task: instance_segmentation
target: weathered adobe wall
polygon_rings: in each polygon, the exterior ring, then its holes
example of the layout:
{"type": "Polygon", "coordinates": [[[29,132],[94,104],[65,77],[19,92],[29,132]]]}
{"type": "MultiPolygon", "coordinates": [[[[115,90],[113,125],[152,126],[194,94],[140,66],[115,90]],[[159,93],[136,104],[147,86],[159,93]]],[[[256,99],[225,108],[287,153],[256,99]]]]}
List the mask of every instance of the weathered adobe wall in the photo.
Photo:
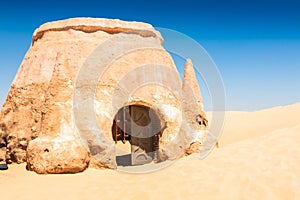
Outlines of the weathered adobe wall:
{"type": "MultiPolygon", "coordinates": [[[[121,90],[119,83],[125,75],[130,74],[130,78],[137,81],[148,72],[142,70],[135,73],[130,72],[144,64],[153,64],[170,67],[171,71],[161,75],[161,80],[169,80],[173,70],[177,74],[176,68],[171,57],[161,46],[163,40],[158,32],[153,29],[151,25],[137,22],[125,22],[117,20],[77,18],[44,24],[34,32],[32,44],[25,57],[16,76],[1,113],[0,120],[1,124],[0,135],[0,160],[9,163],[21,163],[27,161],[28,169],[41,173],[73,173],[82,171],[90,165],[99,168],[115,168],[115,148],[111,136],[111,128],[114,116],[121,107],[134,104],[148,105],[154,108],[167,125],[160,141],[162,159],[174,159],[182,155],[187,147],[195,137],[185,138],[186,131],[180,131],[180,121],[182,117],[180,111],[181,100],[167,88],[149,84],[140,87],[131,93],[130,99],[117,92],[121,90]],[[142,40],[152,48],[134,51],[122,56],[111,63],[96,86],[95,95],[96,120],[101,128],[101,135],[104,139],[103,146],[93,143],[87,144],[78,137],[77,129],[84,131],[83,125],[74,124],[73,108],[73,94],[77,76],[80,68],[96,47],[117,35],[121,41],[142,40]],[[174,137],[178,137],[182,142],[174,141],[178,144],[172,144],[174,137]],[[94,154],[91,158],[91,148],[94,154]]],[[[91,132],[89,138],[92,142],[96,133],[91,132]]],[[[82,120],[83,124],[89,121],[88,117],[82,120]]],[[[93,87],[87,83],[84,87],[93,87]]],[[[79,93],[86,94],[80,88],[79,93]]],[[[178,84],[178,80],[173,84],[178,84]]]]}

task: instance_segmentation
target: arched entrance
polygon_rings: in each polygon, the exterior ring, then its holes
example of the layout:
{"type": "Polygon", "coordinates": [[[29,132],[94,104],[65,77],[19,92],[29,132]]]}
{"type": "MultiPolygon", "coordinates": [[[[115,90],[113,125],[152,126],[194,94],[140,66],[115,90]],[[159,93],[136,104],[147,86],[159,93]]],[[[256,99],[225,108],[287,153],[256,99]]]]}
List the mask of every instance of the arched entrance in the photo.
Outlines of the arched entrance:
{"type": "Polygon", "coordinates": [[[130,165],[140,165],[152,162],[152,161],[156,162],[159,158],[158,154],[159,146],[159,139],[161,135],[161,121],[158,116],[156,112],[151,108],[146,106],[140,105],[129,105],[121,108],[116,115],[113,122],[112,131],[112,137],[116,144],[119,140],[124,143],[129,142],[131,147],[131,155],[126,157],[130,160],[130,165]]]}

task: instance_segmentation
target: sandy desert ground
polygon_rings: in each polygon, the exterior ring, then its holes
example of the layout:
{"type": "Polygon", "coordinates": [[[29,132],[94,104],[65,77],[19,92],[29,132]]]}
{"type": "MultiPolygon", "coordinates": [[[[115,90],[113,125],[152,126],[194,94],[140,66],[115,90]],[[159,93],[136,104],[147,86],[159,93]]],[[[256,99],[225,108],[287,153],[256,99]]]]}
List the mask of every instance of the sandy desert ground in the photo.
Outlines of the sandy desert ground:
{"type": "Polygon", "coordinates": [[[156,172],[139,175],[110,170],[100,170],[90,169],[80,174],[52,175],[39,175],[25,170],[25,165],[12,165],[8,171],[0,171],[0,193],[1,199],[116,199],[236,199],[300,199],[300,104],[280,107],[254,112],[227,112],[224,130],[220,142],[220,148],[216,148],[206,159],[200,160],[197,154],[184,158],[163,169],[156,172]]]}

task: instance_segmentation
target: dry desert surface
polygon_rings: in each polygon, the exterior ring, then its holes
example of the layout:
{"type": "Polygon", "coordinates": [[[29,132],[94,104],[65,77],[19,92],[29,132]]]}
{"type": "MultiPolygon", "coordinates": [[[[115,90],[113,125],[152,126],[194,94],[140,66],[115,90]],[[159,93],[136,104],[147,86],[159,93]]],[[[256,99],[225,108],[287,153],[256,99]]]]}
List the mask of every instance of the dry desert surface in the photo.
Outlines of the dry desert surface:
{"type": "Polygon", "coordinates": [[[8,171],[0,171],[0,189],[1,199],[53,199],[57,200],[62,199],[190,199],[300,199],[300,104],[280,107],[253,112],[227,112],[224,129],[219,143],[220,147],[215,149],[206,159],[200,160],[197,154],[180,159],[164,169],[152,173],[140,174],[131,174],[118,171],[89,169],[82,173],[78,174],[50,175],[38,175],[33,172],[26,171],[25,164],[19,165],[11,165],[8,171]]]}

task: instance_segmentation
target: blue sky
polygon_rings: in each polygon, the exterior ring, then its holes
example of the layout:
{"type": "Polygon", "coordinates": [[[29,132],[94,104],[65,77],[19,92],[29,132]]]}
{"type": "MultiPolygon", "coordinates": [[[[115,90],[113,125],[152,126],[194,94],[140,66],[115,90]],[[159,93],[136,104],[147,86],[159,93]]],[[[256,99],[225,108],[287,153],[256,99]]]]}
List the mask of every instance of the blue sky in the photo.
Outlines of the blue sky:
{"type": "MultiPolygon", "coordinates": [[[[218,67],[224,82],[227,99],[227,110],[257,110],[270,107],[295,103],[300,101],[300,2],[295,0],[275,1],[264,0],[260,1],[223,1],[215,0],[197,1],[193,0],[179,1],[160,0],[144,1],[140,0],[124,1],[71,1],[62,2],[55,0],[47,2],[27,0],[23,1],[0,2],[0,106],[5,99],[12,81],[26,52],[30,45],[33,31],[42,24],[46,22],[73,17],[101,17],[148,22],[154,26],[172,29],[183,33],[199,42],[208,52],[218,67]]],[[[204,99],[210,98],[207,92],[203,87],[204,99]]]]}

